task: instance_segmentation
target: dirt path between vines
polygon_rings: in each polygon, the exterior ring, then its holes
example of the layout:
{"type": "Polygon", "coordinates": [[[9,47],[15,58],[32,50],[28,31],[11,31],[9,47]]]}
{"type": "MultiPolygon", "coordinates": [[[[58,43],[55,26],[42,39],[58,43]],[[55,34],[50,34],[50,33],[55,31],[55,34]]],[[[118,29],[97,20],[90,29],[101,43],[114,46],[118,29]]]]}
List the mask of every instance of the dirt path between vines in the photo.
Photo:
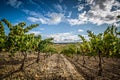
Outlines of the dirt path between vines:
{"type": "Polygon", "coordinates": [[[71,64],[71,62],[62,54],[54,54],[49,57],[44,58],[44,55],[40,55],[40,59],[39,63],[36,63],[36,55],[31,55],[33,54],[29,55],[25,62],[24,71],[18,71],[19,67],[20,67],[21,63],[20,61],[22,60],[21,56],[17,56],[18,58],[15,57],[12,62],[11,59],[7,58],[5,59],[7,60],[1,60],[0,71],[0,80],[85,80],[83,76],[80,74],[78,72],[75,66],[73,65],[75,64],[71,64]]]}
{"type": "Polygon", "coordinates": [[[9,57],[9,55],[5,54],[0,54],[0,80],[120,80],[120,63],[119,65],[120,59],[114,58],[105,58],[104,56],[104,61],[102,65],[103,67],[103,71],[102,76],[98,76],[98,58],[92,58],[94,57],[89,58],[86,56],[85,58],[86,62],[85,66],[82,66],[83,60],[82,62],[83,57],[82,56],[78,56],[77,62],[76,60],[76,56],[75,56],[72,58],[65,56],[62,54],[54,54],[50,56],[46,56],[46,54],[42,53],[40,55],[40,59],[39,63],[36,63],[37,54],[29,54],[25,62],[24,70],[23,71],[19,71],[19,67],[20,67],[23,56],[19,53],[14,57],[9,57]]]}
{"type": "Polygon", "coordinates": [[[65,57],[66,56],[64,56],[61,54],[53,54],[53,55],[45,60],[45,64],[43,65],[41,65],[41,70],[42,72],[41,77],[42,75],[41,79],[52,80],[86,80],[81,76],[83,75],[81,75],[76,71],[75,66],[68,61],[65,57]]]}

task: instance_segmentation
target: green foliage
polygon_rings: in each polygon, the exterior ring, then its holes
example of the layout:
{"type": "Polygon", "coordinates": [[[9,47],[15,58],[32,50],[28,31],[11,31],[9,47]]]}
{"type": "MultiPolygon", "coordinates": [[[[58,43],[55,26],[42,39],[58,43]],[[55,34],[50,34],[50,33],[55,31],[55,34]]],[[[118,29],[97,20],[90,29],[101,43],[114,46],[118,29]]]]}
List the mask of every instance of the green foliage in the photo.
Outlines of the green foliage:
{"type": "Polygon", "coordinates": [[[103,51],[105,51],[105,55],[110,56],[116,56],[117,58],[118,54],[120,58],[120,47],[119,46],[120,42],[120,38],[118,36],[119,31],[116,30],[118,29],[114,26],[110,27],[109,26],[107,34],[104,33],[103,39],[104,43],[104,45],[103,45],[105,50],[103,51]]]}
{"type": "Polygon", "coordinates": [[[107,28],[104,32],[105,33],[100,33],[97,35],[96,35],[90,31],[86,31],[88,32],[89,40],[90,41],[85,40],[85,39],[84,37],[79,35],[79,36],[82,40],[83,41],[80,45],[80,51],[83,53],[87,53],[85,54],[95,56],[99,54],[97,53],[101,53],[102,56],[106,56],[109,57],[113,56],[116,57],[120,57],[120,48],[119,44],[120,46],[120,42],[119,33],[120,33],[116,27],[112,25],[112,26],[107,28]]]}
{"type": "Polygon", "coordinates": [[[38,46],[41,40],[41,35],[37,35],[39,36],[34,36],[34,42],[32,43],[33,47],[32,47],[35,51],[39,51],[39,47],[38,46]]]}
{"type": "MultiPolygon", "coordinates": [[[[13,26],[8,20],[4,19],[2,21],[7,25],[10,31],[7,37],[6,41],[5,45],[6,43],[6,51],[8,51],[13,54],[14,53],[16,53],[18,51],[25,51],[32,50],[33,49],[33,45],[31,45],[35,43],[35,39],[36,39],[34,35],[35,34],[26,34],[28,31],[38,26],[38,24],[33,24],[25,28],[26,23],[24,22],[18,23],[17,25],[13,26]]],[[[4,30],[2,25],[2,22],[0,22],[1,28],[2,26],[1,30],[5,31],[4,30]]],[[[4,32],[1,32],[1,35],[4,35],[4,32]]]]}
{"type": "MultiPolygon", "coordinates": [[[[57,52],[54,46],[53,45],[53,41],[52,43],[53,38],[49,38],[44,40],[41,40],[41,36],[40,35],[36,36],[33,34],[25,34],[27,33],[32,29],[38,27],[36,26],[40,26],[37,24],[33,24],[29,26],[25,27],[26,25],[26,23],[24,22],[18,23],[18,24],[13,26],[7,19],[4,19],[0,21],[0,51],[1,51],[5,50],[10,52],[11,53],[15,53],[17,51],[33,51],[46,52],[57,52]],[[2,23],[5,23],[8,27],[10,31],[7,37],[4,30],[4,24],[2,23]]],[[[79,36],[83,42],[76,45],[77,44],[72,44],[65,46],[61,52],[61,53],[68,54],[82,54],[91,56],[95,56],[99,53],[101,53],[103,57],[104,56],[111,56],[120,57],[120,31],[118,31],[118,27],[117,29],[114,25],[112,26],[107,28],[104,32],[105,33],[100,33],[97,35],[88,30],[89,41],[86,40],[83,36],[79,35],[79,36]]]]}
{"type": "Polygon", "coordinates": [[[38,51],[41,52],[48,52],[53,48],[48,47],[53,44],[52,40],[54,39],[52,38],[47,38],[49,39],[42,40],[39,42],[38,47],[38,51]]]}
{"type": "Polygon", "coordinates": [[[68,56],[70,56],[74,54],[78,54],[77,47],[77,46],[73,44],[69,44],[65,46],[64,46],[63,50],[60,52],[68,56]]]}
{"type": "Polygon", "coordinates": [[[27,25],[26,24],[25,22],[20,22],[22,23],[18,23],[18,26],[21,26],[22,28],[27,25]]]}
{"type": "Polygon", "coordinates": [[[82,43],[81,45],[80,43],[80,47],[82,54],[83,52],[83,62],[84,60],[83,66],[85,63],[84,56],[86,52],[89,57],[90,55],[88,54],[92,54],[92,56],[96,56],[97,55],[99,60],[98,63],[98,76],[102,76],[102,56],[111,57],[120,57],[120,40],[119,36],[118,32],[119,33],[118,29],[114,26],[112,24],[112,26],[107,28],[104,32],[105,33],[100,33],[97,35],[96,35],[90,31],[86,31],[88,32],[89,40],[90,41],[85,40],[84,37],[83,37],[79,35],[83,42],[82,43]]]}
{"type": "Polygon", "coordinates": [[[88,53],[89,49],[89,46],[87,45],[89,45],[87,41],[83,36],[79,35],[78,35],[82,40],[83,41],[80,45],[79,43],[80,48],[78,49],[80,49],[80,53],[84,54],[84,55],[88,53]]]}
{"type": "Polygon", "coordinates": [[[40,25],[38,24],[33,24],[31,25],[26,27],[24,30],[25,33],[32,29],[37,27],[38,26],[40,25]]]}
{"type": "Polygon", "coordinates": [[[120,18],[120,15],[118,15],[117,18],[120,18]]]}
{"type": "Polygon", "coordinates": [[[9,28],[11,29],[12,28],[12,24],[6,19],[2,19],[2,20],[8,27],[9,28]]]}
{"type": "Polygon", "coordinates": [[[5,45],[6,51],[10,52],[13,56],[17,51],[23,52],[21,53],[26,53],[28,51],[33,51],[42,52],[49,53],[47,52],[53,53],[57,52],[54,46],[53,45],[53,41],[52,43],[53,38],[49,38],[44,40],[41,40],[41,36],[40,35],[36,36],[33,34],[28,34],[30,30],[37,27],[38,26],[40,25],[36,24],[33,24],[29,26],[25,27],[26,25],[26,23],[24,22],[18,23],[18,24],[13,26],[7,19],[4,19],[0,21],[0,36],[3,36],[1,37],[0,38],[0,52],[3,48],[3,45],[5,45]],[[8,27],[10,31],[8,34],[8,36],[5,35],[4,28],[3,23],[5,23],[8,27]],[[4,37],[5,36],[5,39],[4,37]]]}
{"type": "Polygon", "coordinates": [[[5,47],[6,37],[4,29],[4,26],[2,22],[0,20],[0,51],[4,51],[5,47]]]}
{"type": "Polygon", "coordinates": [[[4,27],[3,23],[0,21],[0,36],[5,36],[4,27]]]}

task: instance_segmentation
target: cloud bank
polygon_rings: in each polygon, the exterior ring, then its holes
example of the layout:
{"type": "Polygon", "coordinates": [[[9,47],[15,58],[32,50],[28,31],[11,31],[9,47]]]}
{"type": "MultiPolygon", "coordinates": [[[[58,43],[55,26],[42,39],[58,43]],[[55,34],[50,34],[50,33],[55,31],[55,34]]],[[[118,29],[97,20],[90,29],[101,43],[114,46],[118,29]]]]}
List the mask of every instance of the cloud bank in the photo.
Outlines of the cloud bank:
{"type": "Polygon", "coordinates": [[[22,2],[17,0],[8,0],[7,4],[15,8],[19,8],[22,4],[22,2]]]}
{"type": "Polygon", "coordinates": [[[80,37],[79,39],[78,35],[75,35],[70,32],[65,32],[67,33],[60,33],[48,35],[47,37],[51,37],[54,38],[54,42],[57,43],[61,43],[72,42],[76,42],[80,41],[80,37]]]}
{"type": "Polygon", "coordinates": [[[43,17],[44,18],[38,17],[29,17],[26,19],[32,22],[41,22],[43,24],[53,25],[57,25],[57,24],[61,23],[64,18],[64,14],[60,13],[48,13],[47,16],[49,18],[43,17]]]}
{"type": "MultiPolygon", "coordinates": [[[[99,25],[106,24],[113,24],[119,21],[117,18],[117,14],[118,16],[120,13],[120,2],[119,2],[116,0],[86,0],[86,4],[82,4],[78,5],[78,11],[80,11],[84,9],[83,5],[84,6],[85,5],[89,5],[90,9],[91,10],[85,11],[84,12],[79,14],[78,17],[79,18],[69,19],[68,20],[69,24],[73,25],[77,25],[86,24],[88,22],[99,25]]],[[[81,1],[83,0],[78,0],[81,1]]]]}

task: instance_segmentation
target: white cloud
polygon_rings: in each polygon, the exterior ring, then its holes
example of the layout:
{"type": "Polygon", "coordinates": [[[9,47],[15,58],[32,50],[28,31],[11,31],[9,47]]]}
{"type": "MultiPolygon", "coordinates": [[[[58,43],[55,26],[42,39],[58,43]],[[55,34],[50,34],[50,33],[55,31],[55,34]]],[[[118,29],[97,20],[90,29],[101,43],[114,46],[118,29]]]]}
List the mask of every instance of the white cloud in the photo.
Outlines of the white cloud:
{"type": "Polygon", "coordinates": [[[72,11],[70,11],[69,13],[68,11],[68,16],[66,17],[70,18],[72,14],[72,11]]]}
{"type": "Polygon", "coordinates": [[[60,13],[48,13],[47,16],[49,18],[43,17],[44,18],[38,17],[40,18],[36,17],[28,17],[27,19],[32,22],[41,22],[43,24],[54,25],[58,24],[62,22],[64,18],[64,14],[60,13]]]}
{"type": "Polygon", "coordinates": [[[40,20],[34,17],[29,17],[26,19],[32,22],[36,22],[40,20]]]}
{"type": "Polygon", "coordinates": [[[33,34],[36,35],[36,36],[41,34],[41,32],[39,31],[29,31],[27,34],[35,33],[33,34]]]}
{"type": "Polygon", "coordinates": [[[84,32],[84,30],[80,29],[78,29],[78,32],[84,32]]]}
{"type": "Polygon", "coordinates": [[[40,16],[40,14],[34,11],[26,10],[28,9],[23,9],[22,11],[26,13],[27,14],[28,14],[32,16],[37,16],[35,17],[40,16]]]}
{"type": "Polygon", "coordinates": [[[58,11],[61,13],[65,13],[64,14],[66,13],[67,6],[62,4],[63,5],[59,4],[54,4],[53,7],[58,11]]]}
{"type": "Polygon", "coordinates": [[[72,25],[79,25],[84,23],[82,22],[81,22],[77,19],[68,19],[69,24],[72,25]]]}
{"type": "Polygon", "coordinates": [[[118,14],[119,12],[120,14],[120,10],[117,9],[117,10],[112,11],[113,6],[114,6],[120,7],[120,3],[118,1],[114,0],[109,1],[107,0],[102,1],[98,0],[95,0],[90,2],[94,4],[95,5],[91,6],[91,10],[89,11],[87,15],[89,18],[89,22],[91,22],[95,24],[101,25],[102,24],[106,24],[104,23],[108,24],[112,24],[118,21],[116,18],[116,17],[118,14]],[[119,6],[118,5],[119,3],[119,6]]]}
{"type": "Polygon", "coordinates": [[[63,9],[61,5],[59,4],[55,4],[53,5],[58,11],[62,12],[60,11],[63,11],[63,9]]]}
{"type": "Polygon", "coordinates": [[[44,19],[42,18],[31,17],[29,17],[26,19],[32,22],[41,22],[43,24],[48,24],[46,23],[50,20],[49,19],[45,18],[44,19]]]}
{"type": "MultiPolygon", "coordinates": [[[[81,38],[76,34],[74,34],[71,32],[67,32],[65,33],[59,33],[48,35],[47,34],[47,38],[52,38],[50,37],[54,38],[54,42],[57,43],[63,43],[76,42],[82,42],[81,38]]],[[[90,40],[89,39],[88,35],[82,35],[86,40],[90,40]]]]}
{"type": "Polygon", "coordinates": [[[7,4],[15,8],[19,8],[22,4],[22,2],[17,0],[8,0],[7,4]]]}
{"type": "MultiPolygon", "coordinates": [[[[63,13],[58,13],[54,12],[50,13],[50,12],[46,14],[42,15],[41,14],[34,11],[26,10],[28,9],[26,9],[21,10],[30,16],[26,18],[28,19],[26,20],[28,20],[32,22],[41,22],[42,24],[55,25],[60,23],[64,21],[65,19],[65,14],[63,13]]],[[[62,7],[59,6],[59,8],[61,8],[61,9],[63,12],[62,7]]],[[[70,16],[70,15],[69,14],[69,16],[70,16]]],[[[60,10],[60,9],[59,9],[59,10],[60,10]]]]}
{"type": "Polygon", "coordinates": [[[50,17],[49,24],[58,24],[63,21],[61,20],[64,19],[64,14],[60,13],[49,13],[48,16],[50,17]]]}
{"type": "Polygon", "coordinates": [[[60,3],[64,2],[62,1],[64,0],[59,0],[60,3]]]}
{"type": "Polygon", "coordinates": [[[80,11],[84,9],[84,7],[85,6],[81,5],[76,6],[78,7],[78,11],[80,11]]]}
{"type": "Polygon", "coordinates": [[[39,30],[46,30],[43,28],[39,28],[39,30]]]}
{"type": "MultiPolygon", "coordinates": [[[[120,9],[117,8],[120,8],[120,2],[119,2],[116,0],[85,0],[87,1],[87,5],[90,5],[90,10],[87,12],[84,11],[82,14],[79,14],[78,18],[72,19],[68,19],[68,22],[72,25],[79,25],[84,24],[88,22],[90,22],[94,24],[100,25],[105,24],[111,24],[115,23],[119,21],[116,17],[120,12],[120,9]],[[114,9],[113,11],[113,6],[116,6],[114,9]]],[[[83,9],[83,5],[84,5],[86,4],[80,5],[82,4],[78,5],[78,11],[82,10],[83,9]]],[[[80,1],[82,0],[78,0],[80,1]]]]}
{"type": "Polygon", "coordinates": [[[47,37],[50,37],[54,38],[54,42],[58,43],[65,42],[76,42],[80,41],[80,37],[79,39],[78,35],[76,35],[71,32],[66,32],[68,33],[60,33],[48,35],[47,37]]]}
{"type": "Polygon", "coordinates": [[[88,18],[86,16],[86,11],[84,12],[81,14],[80,13],[77,19],[67,19],[69,23],[69,24],[74,25],[78,25],[87,23],[88,18]]]}
{"type": "Polygon", "coordinates": [[[88,35],[82,35],[88,42],[89,40],[89,39],[88,35]]]}

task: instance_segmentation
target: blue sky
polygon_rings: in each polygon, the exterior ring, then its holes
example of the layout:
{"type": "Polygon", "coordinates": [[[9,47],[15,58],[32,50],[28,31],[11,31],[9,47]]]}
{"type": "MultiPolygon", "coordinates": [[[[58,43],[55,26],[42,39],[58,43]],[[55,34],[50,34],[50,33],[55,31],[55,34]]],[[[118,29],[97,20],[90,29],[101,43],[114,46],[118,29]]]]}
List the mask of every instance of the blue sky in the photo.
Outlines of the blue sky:
{"type": "MultiPolygon", "coordinates": [[[[89,30],[93,31],[95,34],[102,33],[108,26],[112,24],[116,25],[119,29],[120,31],[120,19],[117,19],[116,17],[119,13],[120,15],[120,0],[0,0],[0,19],[4,18],[8,19],[11,23],[15,25],[16,24],[23,21],[27,23],[27,25],[38,23],[39,25],[40,26],[30,31],[29,33],[33,33],[36,35],[41,34],[43,38],[47,38],[52,37],[54,38],[54,42],[73,42],[80,41],[80,39],[78,36],[78,34],[82,35],[87,39],[88,39],[87,32],[85,31],[89,30]]],[[[9,31],[6,26],[6,33],[10,32],[9,31]]]]}

